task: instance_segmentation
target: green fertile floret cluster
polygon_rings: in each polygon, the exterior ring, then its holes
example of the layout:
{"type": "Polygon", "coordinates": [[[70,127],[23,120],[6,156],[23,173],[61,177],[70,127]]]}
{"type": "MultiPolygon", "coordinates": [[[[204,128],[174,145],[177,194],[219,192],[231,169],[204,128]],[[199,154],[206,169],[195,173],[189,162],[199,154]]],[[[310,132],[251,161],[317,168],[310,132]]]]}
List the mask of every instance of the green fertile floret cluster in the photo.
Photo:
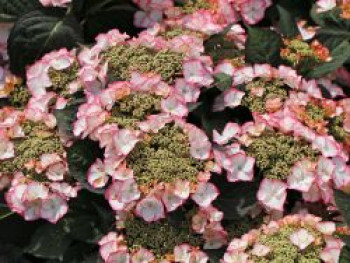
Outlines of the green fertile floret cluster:
{"type": "Polygon", "coordinates": [[[141,219],[133,218],[126,221],[125,224],[126,239],[128,246],[131,250],[140,248],[141,247],[149,250],[154,253],[155,257],[158,259],[164,259],[167,254],[173,254],[174,248],[177,246],[185,243],[195,247],[198,247],[202,245],[202,241],[201,237],[193,232],[191,228],[190,220],[184,220],[180,223],[173,223],[168,219],[164,219],[156,222],[148,223],[141,219]]]}
{"type": "Polygon", "coordinates": [[[273,234],[262,234],[259,238],[257,242],[261,244],[269,247],[271,251],[265,257],[261,257],[253,256],[254,262],[259,263],[321,263],[320,254],[323,249],[325,244],[322,241],[322,234],[316,231],[311,227],[306,226],[305,229],[316,239],[321,241],[317,245],[314,243],[310,244],[306,249],[302,250],[290,242],[290,236],[295,232],[301,229],[300,227],[296,226],[283,226],[280,230],[273,234]]]}
{"type": "Polygon", "coordinates": [[[308,117],[313,120],[317,122],[323,121],[325,120],[327,116],[326,115],[326,110],[323,108],[319,106],[312,103],[308,103],[306,106],[305,110],[308,117]]]}
{"type": "Polygon", "coordinates": [[[252,143],[247,148],[247,154],[255,158],[256,164],[265,178],[276,179],[285,179],[291,174],[291,169],[295,163],[305,158],[315,161],[319,154],[317,151],[313,150],[307,142],[301,140],[297,140],[292,136],[282,134],[270,131],[268,131],[256,138],[254,138],[252,143]]]}
{"type": "Polygon", "coordinates": [[[157,133],[152,135],[148,138],[138,143],[126,159],[127,166],[133,170],[136,182],[140,185],[149,186],[158,182],[166,182],[170,183],[175,182],[178,180],[184,180],[196,182],[198,172],[202,171],[205,165],[204,162],[197,160],[190,155],[190,145],[188,136],[182,131],[182,129],[172,124],[168,124],[157,133]]]}
{"type": "Polygon", "coordinates": [[[15,157],[11,159],[1,162],[0,167],[0,173],[13,173],[17,171],[24,171],[25,169],[24,165],[32,160],[39,160],[42,154],[47,154],[54,153],[63,154],[64,148],[58,136],[44,124],[40,124],[28,121],[21,125],[23,130],[25,134],[25,138],[19,138],[14,140],[15,148],[15,157]]]}
{"type": "Polygon", "coordinates": [[[343,127],[344,117],[342,114],[342,116],[338,116],[331,119],[329,122],[328,129],[329,127],[329,133],[338,141],[343,142],[347,140],[350,136],[350,135],[348,132],[347,133],[343,127]]]}
{"type": "Polygon", "coordinates": [[[9,97],[9,101],[10,105],[16,108],[24,108],[28,103],[30,99],[31,95],[27,87],[20,85],[15,85],[14,89],[10,92],[9,97]]]}
{"type": "Polygon", "coordinates": [[[167,39],[172,39],[179,36],[189,35],[198,36],[196,37],[201,37],[201,33],[200,33],[186,29],[184,29],[177,27],[172,27],[174,28],[170,28],[164,32],[163,32],[159,35],[167,39]]]}
{"type": "Polygon", "coordinates": [[[184,5],[183,5],[181,9],[182,9],[183,13],[187,14],[191,14],[199,10],[206,10],[211,9],[212,5],[206,0],[187,0],[184,5]]]}
{"type": "Polygon", "coordinates": [[[103,55],[104,59],[108,62],[108,74],[111,80],[112,81],[129,80],[133,71],[144,73],[152,72],[160,75],[165,82],[172,83],[176,77],[181,76],[183,68],[182,65],[184,54],[178,53],[168,50],[155,51],[145,47],[133,47],[125,45],[117,45],[106,51],[103,55]]]}
{"type": "Polygon", "coordinates": [[[253,81],[249,83],[243,88],[240,88],[246,92],[246,94],[242,100],[242,105],[250,109],[251,112],[266,113],[266,101],[270,99],[280,98],[283,103],[288,97],[288,90],[284,86],[283,80],[274,79],[270,80],[262,78],[253,81]],[[263,88],[264,92],[262,96],[257,96],[252,94],[252,89],[263,88]]]}
{"type": "Polygon", "coordinates": [[[68,85],[77,79],[79,68],[78,62],[74,62],[71,66],[66,69],[62,70],[55,70],[54,68],[50,68],[48,74],[50,79],[52,83],[52,88],[51,86],[52,91],[53,91],[65,97],[69,97],[68,85]]]}
{"type": "Polygon", "coordinates": [[[161,103],[162,97],[155,95],[151,95],[147,93],[133,93],[115,102],[113,107],[111,116],[107,122],[113,123],[117,123],[119,127],[124,128],[128,128],[135,129],[137,128],[136,124],[141,121],[145,121],[148,116],[160,113],[161,111],[161,103]]]}
{"type": "Polygon", "coordinates": [[[295,68],[312,67],[316,65],[321,62],[320,57],[316,56],[314,51],[308,43],[303,41],[299,39],[294,39],[290,41],[288,41],[288,45],[286,46],[286,50],[288,50],[288,52],[282,52],[281,54],[283,59],[284,59],[291,65],[295,68]]]}

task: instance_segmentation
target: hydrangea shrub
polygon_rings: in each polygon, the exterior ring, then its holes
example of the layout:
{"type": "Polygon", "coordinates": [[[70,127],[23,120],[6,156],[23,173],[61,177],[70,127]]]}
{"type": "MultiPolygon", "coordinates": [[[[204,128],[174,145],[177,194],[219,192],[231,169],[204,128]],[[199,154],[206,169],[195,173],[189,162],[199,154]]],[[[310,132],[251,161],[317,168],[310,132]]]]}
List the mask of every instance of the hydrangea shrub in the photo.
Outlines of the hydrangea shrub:
{"type": "Polygon", "coordinates": [[[349,161],[350,145],[350,2],[346,0],[277,0],[144,0],[100,1],[68,0],[14,0],[10,3],[0,0],[0,261],[5,262],[208,263],[298,262],[350,263],[350,165],[349,161]]]}

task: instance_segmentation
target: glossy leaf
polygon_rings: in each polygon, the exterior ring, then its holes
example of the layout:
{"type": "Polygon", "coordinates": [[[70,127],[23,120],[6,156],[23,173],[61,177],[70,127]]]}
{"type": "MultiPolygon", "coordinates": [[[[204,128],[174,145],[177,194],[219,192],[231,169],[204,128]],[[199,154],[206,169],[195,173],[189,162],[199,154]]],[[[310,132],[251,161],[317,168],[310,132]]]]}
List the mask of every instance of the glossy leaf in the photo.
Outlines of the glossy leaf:
{"type": "Polygon", "coordinates": [[[268,63],[274,65],[278,65],[280,61],[280,49],[282,45],[282,41],[280,36],[275,32],[268,29],[264,29],[249,27],[248,30],[248,37],[246,45],[246,63],[252,63],[256,64],[261,63],[268,63]]]}
{"type": "Polygon", "coordinates": [[[10,60],[10,67],[13,73],[18,74],[23,76],[25,72],[26,67],[45,54],[51,51],[65,47],[68,49],[72,48],[83,42],[83,34],[79,23],[71,13],[66,13],[65,9],[46,9],[44,10],[37,10],[30,12],[23,16],[15,23],[8,40],[8,49],[10,60]]]}
{"type": "Polygon", "coordinates": [[[38,0],[0,0],[0,22],[14,22],[22,15],[28,13],[41,7],[41,5],[38,0]]]}

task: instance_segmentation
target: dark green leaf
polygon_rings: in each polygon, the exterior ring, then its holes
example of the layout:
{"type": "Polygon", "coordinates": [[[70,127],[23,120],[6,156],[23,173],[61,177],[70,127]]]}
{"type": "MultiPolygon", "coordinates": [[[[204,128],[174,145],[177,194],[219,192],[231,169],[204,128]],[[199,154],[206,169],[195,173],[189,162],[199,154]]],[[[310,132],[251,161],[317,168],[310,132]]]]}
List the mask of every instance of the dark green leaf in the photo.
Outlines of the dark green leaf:
{"type": "Polygon", "coordinates": [[[26,249],[26,252],[40,258],[53,259],[57,259],[62,260],[64,256],[65,252],[71,243],[72,241],[67,235],[60,225],[54,225],[48,224],[39,228],[33,235],[30,243],[26,249]]]}
{"type": "Polygon", "coordinates": [[[268,63],[274,65],[278,65],[280,61],[280,49],[282,45],[282,41],[280,36],[275,32],[267,29],[263,29],[250,27],[248,29],[248,37],[246,45],[246,62],[254,64],[261,63],[268,63]]]}
{"type": "Polygon", "coordinates": [[[10,66],[13,73],[24,76],[26,66],[32,63],[46,53],[64,47],[70,49],[83,42],[83,35],[80,25],[74,16],[70,13],[66,14],[65,10],[59,9],[47,9],[43,10],[38,10],[30,12],[20,18],[15,24],[8,41],[8,48],[10,60],[10,66]]]}
{"type": "Polygon", "coordinates": [[[53,111],[57,121],[57,125],[59,133],[63,138],[72,139],[74,138],[73,131],[73,124],[76,119],[76,114],[80,105],[84,102],[84,99],[76,99],[69,103],[64,109],[57,110],[53,111]]]}
{"type": "Polygon", "coordinates": [[[102,1],[98,0],[91,0],[87,2],[84,8],[85,13],[83,19],[84,31],[87,42],[93,42],[95,38],[98,34],[103,33],[115,28],[132,36],[137,35],[141,30],[133,26],[134,16],[135,12],[139,9],[130,1],[124,0],[117,1],[113,0],[106,0],[102,1]]]}
{"type": "Polygon", "coordinates": [[[317,13],[316,9],[318,8],[314,5],[311,12],[312,19],[321,27],[317,32],[317,39],[323,44],[327,46],[330,50],[334,50],[338,46],[345,40],[350,40],[350,20],[344,19],[340,17],[341,10],[338,7],[326,12],[317,13]]]}
{"type": "Polygon", "coordinates": [[[231,59],[239,57],[243,55],[241,50],[239,50],[233,41],[226,38],[226,34],[227,34],[231,27],[232,26],[228,26],[224,31],[212,36],[208,39],[206,40],[204,44],[205,48],[205,53],[211,56],[214,62],[217,62],[223,59],[231,59]]]}
{"type": "Polygon", "coordinates": [[[343,65],[350,56],[350,44],[348,40],[344,41],[331,52],[331,54],[332,60],[321,65],[317,67],[311,72],[308,75],[308,77],[313,78],[318,78],[326,75],[333,72],[339,68],[343,66],[343,65]]]}
{"type": "Polygon", "coordinates": [[[97,219],[95,215],[79,214],[76,213],[72,215],[68,215],[60,221],[64,227],[64,231],[66,231],[69,236],[74,239],[77,240],[88,243],[96,243],[103,235],[99,228],[97,219]]]}
{"type": "Polygon", "coordinates": [[[29,12],[37,9],[41,7],[41,5],[38,0],[0,0],[0,22],[13,22],[17,20],[20,16],[29,12]]]}
{"type": "Polygon", "coordinates": [[[342,240],[347,246],[350,246],[350,236],[348,235],[339,235],[339,236],[342,240]]]}
{"type": "Polygon", "coordinates": [[[213,85],[222,91],[224,91],[232,87],[232,83],[233,81],[232,76],[229,75],[224,73],[219,73],[214,76],[215,80],[215,81],[213,85]]]}
{"type": "Polygon", "coordinates": [[[9,208],[0,206],[0,221],[14,214],[14,212],[12,212],[9,208]]]}
{"type": "Polygon", "coordinates": [[[345,193],[344,192],[339,190],[335,190],[335,199],[337,207],[338,208],[345,219],[346,222],[349,227],[350,225],[350,195],[345,193]]]}
{"type": "Polygon", "coordinates": [[[286,37],[291,38],[297,36],[299,33],[295,18],[290,12],[283,7],[279,5],[277,5],[277,7],[279,15],[279,28],[281,33],[286,37]]]}
{"type": "Polygon", "coordinates": [[[256,196],[258,189],[259,184],[256,182],[247,182],[231,183],[227,182],[225,176],[221,176],[216,178],[213,182],[219,187],[220,195],[214,202],[214,206],[215,206],[224,213],[224,218],[228,220],[236,220],[241,218],[248,214],[251,209],[256,202],[257,201],[256,196]]]}
{"type": "Polygon", "coordinates": [[[350,247],[346,246],[345,245],[342,249],[339,260],[339,263],[349,263],[350,261],[350,247]]]}
{"type": "Polygon", "coordinates": [[[78,181],[87,189],[93,192],[98,193],[102,193],[102,190],[97,190],[91,187],[87,181],[86,176],[87,171],[97,158],[102,157],[102,153],[99,147],[98,143],[92,141],[87,139],[81,140],[75,142],[72,146],[67,149],[67,157],[70,175],[78,181]]]}

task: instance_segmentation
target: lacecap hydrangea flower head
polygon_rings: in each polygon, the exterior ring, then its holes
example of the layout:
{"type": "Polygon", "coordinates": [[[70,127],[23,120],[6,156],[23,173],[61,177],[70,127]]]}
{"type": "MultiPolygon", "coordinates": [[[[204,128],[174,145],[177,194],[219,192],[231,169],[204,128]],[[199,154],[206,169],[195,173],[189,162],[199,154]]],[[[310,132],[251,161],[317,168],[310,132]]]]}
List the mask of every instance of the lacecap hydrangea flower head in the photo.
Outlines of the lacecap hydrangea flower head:
{"type": "Polygon", "coordinates": [[[55,94],[59,99],[61,104],[65,104],[72,95],[82,87],[78,77],[79,65],[76,55],[76,50],[69,51],[64,48],[59,50],[48,53],[29,67],[26,73],[27,77],[27,85],[30,95],[35,98],[40,98],[50,96],[47,94],[55,94]]]}
{"type": "Polygon", "coordinates": [[[195,232],[191,227],[191,212],[186,212],[181,217],[173,218],[169,217],[153,223],[148,223],[141,219],[130,214],[124,217],[123,222],[123,227],[119,229],[115,232],[111,232],[99,241],[100,249],[100,253],[105,262],[111,263],[114,262],[121,262],[126,263],[133,262],[141,262],[145,263],[150,262],[189,262],[204,263],[209,261],[208,256],[201,250],[204,242],[200,235],[195,232]]]}
{"type": "MultiPolygon", "coordinates": [[[[80,56],[86,58],[98,49],[101,63],[106,65],[107,88],[100,88],[97,92],[90,85],[86,103],[80,106],[74,126],[74,135],[84,137],[88,137],[99,142],[101,147],[105,148],[104,161],[97,160],[88,172],[88,181],[96,188],[104,187],[112,177],[112,183],[104,193],[115,211],[124,211],[137,203],[135,212],[149,222],[165,217],[165,212],[173,211],[180,206],[190,197],[201,206],[206,207],[217,197],[218,192],[215,186],[208,182],[210,178],[210,170],[214,168],[211,159],[211,145],[205,133],[193,125],[185,122],[189,110],[188,105],[197,101],[202,86],[210,85],[213,80],[211,74],[211,62],[209,58],[196,53],[191,53],[196,47],[185,44],[190,49],[171,51],[172,43],[161,41],[159,46],[147,47],[154,39],[149,43],[142,41],[142,37],[125,42],[115,30],[97,38],[106,42],[102,50],[100,42],[80,56]],[[118,35],[118,44],[113,40],[118,35]]],[[[92,64],[86,64],[81,71],[90,69],[92,64]]]]}
{"type": "Polygon", "coordinates": [[[314,80],[305,80],[293,69],[282,65],[278,68],[274,68],[267,64],[258,64],[250,66],[233,67],[226,61],[224,61],[215,68],[215,73],[223,73],[232,77],[233,86],[217,97],[214,106],[214,111],[222,111],[225,107],[234,108],[241,106],[246,107],[254,114],[264,115],[282,110],[286,101],[292,91],[299,91],[307,94],[311,97],[318,98],[322,98],[321,92],[314,80]]]}
{"type": "Polygon", "coordinates": [[[272,221],[258,229],[254,229],[245,234],[241,238],[233,239],[229,245],[221,263],[238,263],[297,262],[314,262],[337,263],[343,243],[341,240],[335,237],[335,232],[336,228],[334,222],[327,222],[315,216],[309,214],[303,215],[296,214],[287,216],[277,221],[272,221]]]}
{"type": "Polygon", "coordinates": [[[139,27],[148,28],[161,21],[165,23],[181,25],[186,28],[204,33],[210,35],[220,32],[228,25],[235,23],[241,20],[249,24],[255,24],[261,21],[265,15],[265,11],[273,2],[269,0],[248,0],[238,1],[216,0],[188,0],[179,2],[179,1],[168,0],[161,3],[153,0],[149,1],[145,1],[133,0],[142,10],[135,13],[134,24],[139,27]]]}
{"type": "Polygon", "coordinates": [[[287,116],[283,117],[270,115],[265,115],[266,119],[257,116],[258,121],[245,123],[242,127],[232,122],[228,124],[221,135],[214,130],[214,140],[219,145],[214,147],[214,154],[216,162],[227,171],[227,178],[229,182],[246,181],[252,181],[254,177],[263,176],[257,195],[258,200],[268,209],[283,211],[288,189],[293,189],[301,192],[305,201],[316,202],[321,200],[326,204],[334,202],[332,187],[343,189],[348,188],[350,177],[349,168],[347,164],[348,156],[333,137],[325,135],[317,135],[302,125],[287,116]]]}
{"type": "Polygon", "coordinates": [[[8,188],[5,194],[5,198],[10,209],[24,217],[25,220],[34,220],[42,218],[54,223],[67,213],[69,199],[76,197],[79,186],[70,178],[67,164],[65,148],[59,137],[55,128],[55,123],[49,123],[40,118],[42,114],[35,115],[31,109],[27,108],[23,111],[19,111],[12,108],[4,108],[0,110],[1,121],[0,128],[1,143],[0,160],[0,174],[1,188],[4,189],[8,188]]]}

